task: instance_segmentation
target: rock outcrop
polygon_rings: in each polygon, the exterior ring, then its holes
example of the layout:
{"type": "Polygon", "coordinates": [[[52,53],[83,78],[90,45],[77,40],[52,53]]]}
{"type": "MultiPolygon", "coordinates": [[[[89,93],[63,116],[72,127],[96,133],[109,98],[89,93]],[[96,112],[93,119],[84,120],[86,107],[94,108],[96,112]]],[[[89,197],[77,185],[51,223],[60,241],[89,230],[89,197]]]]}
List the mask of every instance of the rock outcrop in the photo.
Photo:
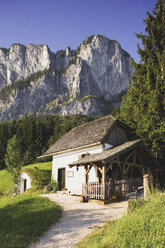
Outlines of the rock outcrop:
{"type": "Polygon", "coordinates": [[[103,115],[109,113],[115,105],[119,105],[121,101],[121,95],[128,90],[130,75],[133,70],[129,62],[130,56],[127,52],[123,50],[118,42],[99,35],[94,35],[85,40],[76,51],[72,50],[68,47],[65,51],[58,51],[56,54],[50,51],[47,45],[31,45],[25,46],[18,44],[14,44],[8,49],[0,48],[0,120],[13,119],[18,118],[26,114],[55,114],[60,113],[61,115],[76,114],[80,113],[94,115],[103,115]]]}

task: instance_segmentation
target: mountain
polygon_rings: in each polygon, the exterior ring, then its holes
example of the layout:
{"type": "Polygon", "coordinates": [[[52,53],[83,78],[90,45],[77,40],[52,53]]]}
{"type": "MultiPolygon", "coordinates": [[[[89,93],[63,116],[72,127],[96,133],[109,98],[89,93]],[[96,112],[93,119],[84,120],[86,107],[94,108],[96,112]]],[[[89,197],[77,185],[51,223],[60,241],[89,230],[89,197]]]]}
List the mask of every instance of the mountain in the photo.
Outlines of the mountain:
{"type": "Polygon", "coordinates": [[[70,115],[79,113],[93,115],[104,115],[110,112],[115,105],[119,105],[121,101],[121,97],[128,89],[130,79],[130,75],[133,71],[130,61],[130,56],[127,52],[123,50],[118,42],[99,35],[94,35],[89,37],[75,50],[71,50],[69,47],[65,50],[61,50],[55,53],[52,52],[47,45],[38,45],[30,44],[26,46],[19,44],[13,44],[10,49],[0,48],[0,120],[17,119],[24,115],[33,113],[37,115],[42,114],[53,114],[70,115]]]}

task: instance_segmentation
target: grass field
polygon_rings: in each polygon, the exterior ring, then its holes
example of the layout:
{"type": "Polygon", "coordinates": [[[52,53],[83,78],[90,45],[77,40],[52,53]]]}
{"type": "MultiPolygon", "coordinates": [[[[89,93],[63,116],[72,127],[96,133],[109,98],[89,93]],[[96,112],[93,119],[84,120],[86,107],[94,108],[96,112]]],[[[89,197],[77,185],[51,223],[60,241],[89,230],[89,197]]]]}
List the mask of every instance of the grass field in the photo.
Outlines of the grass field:
{"type": "MultiPolygon", "coordinates": [[[[42,197],[38,197],[36,193],[33,193],[35,189],[25,192],[25,194],[19,195],[15,197],[7,197],[6,195],[12,184],[10,174],[5,170],[0,171],[0,172],[0,192],[4,194],[0,199],[0,248],[24,248],[26,247],[45,231],[46,231],[49,226],[59,220],[61,213],[61,208],[57,205],[42,197]]],[[[30,165],[23,167],[22,171],[29,171],[33,174],[34,178],[47,175],[46,181],[47,179],[48,181],[51,170],[51,162],[47,163],[43,163],[30,165]],[[37,168],[41,170],[36,170],[35,167],[39,167],[37,168]],[[48,172],[45,175],[44,171],[48,172]]],[[[41,181],[43,181],[43,177],[41,181]]]]}
{"type": "Polygon", "coordinates": [[[130,213],[121,219],[115,222],[106,223],[103,228],[95,231],[90,235],[85,238],[79,245],[78,248],[165,248],[165,194],[156,192],[152,194],[149,198],[143,205],[138,203],[139,202],[134,202],[133,207],[134,205],[134,210],[130,213]]]}
{"type": "Polygon", "coordinates": [[[61,208],[48,200],[44,198],[33,195],[21,195],[14,198],[5,197],[0,200],[0,248],[24,248],[26,247],[39,236],[52,224],[59,220],[61,213],[61,208]]]}
{"type": "Polygon", "coordinates": [[[7,194],[8,191],[12,185],[11,177],[9,173],[5,170],[1,170],[3,171],[0,171],[0,192],[4,194],[7,194]]]}

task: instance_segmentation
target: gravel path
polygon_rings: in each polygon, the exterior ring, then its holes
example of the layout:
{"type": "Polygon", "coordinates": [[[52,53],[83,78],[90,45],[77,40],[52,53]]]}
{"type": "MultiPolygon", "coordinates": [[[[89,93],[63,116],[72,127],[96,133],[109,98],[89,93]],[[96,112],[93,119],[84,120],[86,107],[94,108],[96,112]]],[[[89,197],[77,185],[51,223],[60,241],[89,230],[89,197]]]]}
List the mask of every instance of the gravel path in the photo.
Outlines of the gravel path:
{"type": "Polygon", "coordinates": [[[70,248],[77,244],[81,239],[91,232],[92,229],[102,225],[108,220],[113,220],[121,218],[127,212],[127,208],[128,204],[126,201],[122,202],[114,203],[107,205],[99,205],[95,203],[80,203],[80,198],[76,196],[72,196],[64,194],[48,194],[43,196],[60,205],[63,209],[63,215],[58,223],[52,225],[49,229],[36,243],[32,244],[29,248],[70,248]]]}

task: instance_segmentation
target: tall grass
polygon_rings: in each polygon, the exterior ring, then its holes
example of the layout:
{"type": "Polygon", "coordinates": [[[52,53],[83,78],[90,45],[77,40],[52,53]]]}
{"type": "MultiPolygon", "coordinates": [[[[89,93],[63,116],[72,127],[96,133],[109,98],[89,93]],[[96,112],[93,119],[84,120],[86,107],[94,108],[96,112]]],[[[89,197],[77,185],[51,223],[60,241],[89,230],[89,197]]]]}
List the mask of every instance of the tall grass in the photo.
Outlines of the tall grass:
{"type": "Polygon", "coordinates": [[[131,213],[119,220],[115,222],[107,222],[101,230],[95,231],[84,240],[80,243],[79,248],[136,248],[165,248],[165,194],[157,192],[152,194],[146,202],[141,206],[141,204],[134,204],[135,208],[131,213]]]}

